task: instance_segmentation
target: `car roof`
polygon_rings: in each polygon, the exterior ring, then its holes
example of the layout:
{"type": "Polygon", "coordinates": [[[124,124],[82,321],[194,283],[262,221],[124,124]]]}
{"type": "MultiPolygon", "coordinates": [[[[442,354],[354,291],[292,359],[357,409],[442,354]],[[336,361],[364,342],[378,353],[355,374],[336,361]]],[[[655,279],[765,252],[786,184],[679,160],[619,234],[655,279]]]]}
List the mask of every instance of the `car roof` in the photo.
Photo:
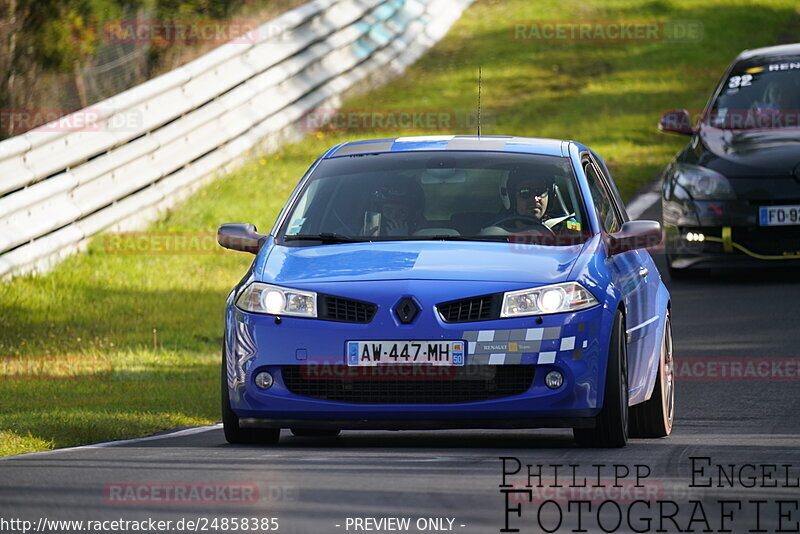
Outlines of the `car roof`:
{"type": "Polygon", "coordinates": [[[332,148],[323,157],[330,158],[363,154],[410,151],[435,151],[444,150],[513,152],[564,157],[568,156],[568,141],[552,139],[506,136],[434,135],[366,140],[343,143],[332,148]]]}
{"type": "Polygon", "coordinates": [[[800,56],[800,43],[791,43],[793,44],[788,44],[765,47],[742,51],[736,59],[736,61],[744,61],[759,58],[778,58],[784,56],[800,56]]]}

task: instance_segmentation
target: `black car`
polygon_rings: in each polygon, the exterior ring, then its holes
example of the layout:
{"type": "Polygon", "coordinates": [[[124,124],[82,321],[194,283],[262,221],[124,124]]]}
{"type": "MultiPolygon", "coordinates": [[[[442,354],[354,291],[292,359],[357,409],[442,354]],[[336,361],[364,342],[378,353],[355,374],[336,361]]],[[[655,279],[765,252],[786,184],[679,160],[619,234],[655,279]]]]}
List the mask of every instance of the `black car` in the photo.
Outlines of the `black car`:
{"type": "Polygon", "coordinates": [[[663,222],[668,266],[673,277],[689,274],[690,269],[800,263],[800,43],[743,51],[729,66],[694,127],[688,110],[667,112],[660,120],[659,130],[690,135],[691,141],[664,170],[662,196],[663,222]]]}

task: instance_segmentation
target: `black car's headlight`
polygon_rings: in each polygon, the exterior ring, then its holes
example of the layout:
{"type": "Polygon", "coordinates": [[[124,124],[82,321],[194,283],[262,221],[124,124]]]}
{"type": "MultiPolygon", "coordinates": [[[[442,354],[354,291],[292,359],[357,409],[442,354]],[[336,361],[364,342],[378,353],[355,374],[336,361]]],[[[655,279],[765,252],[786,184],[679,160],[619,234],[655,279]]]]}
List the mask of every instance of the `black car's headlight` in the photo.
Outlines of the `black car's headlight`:
{"type": "Polygon", "coordinates": [[[577,282],[567,282],[542,287],[505,292],[501,309],[501,317],[505,318],[558,313],[565,312],[572,312],[589,308],[599,304],[598,300],[585,288],[577,282]]]}
{"type": "Polygon", "coordinates": [[[316,292],[288,288],[257,282],[253,282],[243,291],[237,300],[236,305],[243,310],[255,313],[304,317],[317,317],[317,296],[316,292]]]}
{"type": "Polygon", "coordinates": [[[674,167],[677,183],[687,190],[692,197],[697,200],[724,200],[735,199],[735,194],[728,179],[720,173],[704,167],[696,165],[681,163],[677,163],[674,167]]]}

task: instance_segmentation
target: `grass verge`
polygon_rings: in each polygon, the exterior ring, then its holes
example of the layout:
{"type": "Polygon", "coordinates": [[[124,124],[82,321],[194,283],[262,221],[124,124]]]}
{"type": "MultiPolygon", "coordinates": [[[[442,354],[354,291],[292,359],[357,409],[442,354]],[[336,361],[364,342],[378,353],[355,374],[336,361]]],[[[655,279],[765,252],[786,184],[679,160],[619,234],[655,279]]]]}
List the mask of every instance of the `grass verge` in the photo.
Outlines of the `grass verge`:
{"type": "MultiPolygon", "coordinates": [[[[742,49],[800,39],[800,18],[794,0],[752,2],[734,1],[705,6],[686,0],[593,0],[580,3],[478,0],[442,41],[401,78],[374,92],[349,100],[344,108],[390,115],[396,111],[435,110],[462,119],[474,112],[477,65],[482,63],[484,133],[508,134],[577,139],[593,148],[606,159],[625,197],[655,175],[686,139],[657,134],[655,126],[662,111],[675,108],[700,109],[726,64],[742,49]],[[694,41],[594,42],[527,42],[513,39],[512,23],[549,20],[566,21],[695,21],[703,25],[703,39],[694,41]]],[[[212,423],[218,421],[218,371],[224,298],[230,287],[241,277],[253,257],[202,246],[184,254],[158,253],[158,237],[144,238],[151,254],[135,253],[137,248],[116,247],[115,236],[99,236],[87,253],[69,258],[44,277],[25,276],[0,286],[0,456],[148,434],[172,427],[212,423]]],[[[150,237],[178,231],[204,240],[223,222],[252,222],[262,229],[269,228],[294,185],[313,159],[326,148],[343,140],[427,133],[431,130],[359,131],[321,131],[274,154],[262,156],[212,184],[148,229],[150,237]]],[[[449,132],[473,133],[467,120],[439,125],[449,132]]]]}

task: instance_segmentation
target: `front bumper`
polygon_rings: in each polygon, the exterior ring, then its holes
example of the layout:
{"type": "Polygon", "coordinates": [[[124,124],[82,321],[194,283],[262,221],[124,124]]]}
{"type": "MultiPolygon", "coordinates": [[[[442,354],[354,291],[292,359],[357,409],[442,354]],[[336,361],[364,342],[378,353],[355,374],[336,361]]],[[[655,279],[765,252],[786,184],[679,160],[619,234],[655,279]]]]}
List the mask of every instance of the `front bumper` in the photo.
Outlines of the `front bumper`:
{"type": "Polygon", "coordinates": [[[736,200],[723,202],[699,201],[664,202],[663,207],[664,218],[665,248],[670,266],[677,269],[696,267],[747,268],[751,267],[800,265],[800,226],[759,226],[758,210],[761,204],[767,205],[768,201],[736,200]]]}
{"type": "Polygon", "coordinates": [[[567,417],[528,419],[521,418],[459,419],[448,418],[438,419],[385,419],[373,416],[367,419],[335,419],[243,418],[239,420],[240,426],[246,428],[307,428],[339,430],[433,430],[456,429],[523,429],[546,428],[595,428],[595,417],[567,417]]]}
{"type": "MultiPolygon", "coordinates": [[[[423,309],[412,325],[400,325],[392,316],[390,302],[378,302],[380,308],[370,324],[358,324],[285,317],[278,324],[272,316],[246,313],[229,303],[226,324],[226,362],[231,406],[243,425],[280,427],[303,426],[342,428],[524,428],[570,426],[591,426],[602,405],[607,353],[613,315],[600,306],[578,312],[545,316],[538,321],[533,317],[462,323],[444,323],[432,306],[447,299],[440,282],[417,282],[413,293],[423,309]],[[430,387],[428,380],[449,380],[445,377],[422,378],[423,384],[413,382],[420,377],[398,377],[390,383],[378,380],[368,385],[378,393],[367,402],[332,400],[298,393],[295,386],[298,373],[309,380],[317,379],[321,369],[325,378],[347,375],[345,345],[351,340],[464,340],[468,346],[464,368],[489,369],[501,366],[529,367],[534,371],[530,384],[513,394],[465,402],[444,400],[439,394],[437,402],[381,402],[381,388],[389,387],[405,391],[430,387]],[[271,372],[275,382],[269,390],[259,390],[254,383],[254,375],[262,371],[271,372]],[[564,384],[554,391],[545,385],[544,378],[550,370],[559,370],[564,377],[564,384]],[[291,368],[294,382],[287,384],[286,368],[291,368]]],[[[450,384],[443,382],[436,386],[446,391],[450,384]]],[[[366,295],[350,295],[365,300],[366,295]]]]}

